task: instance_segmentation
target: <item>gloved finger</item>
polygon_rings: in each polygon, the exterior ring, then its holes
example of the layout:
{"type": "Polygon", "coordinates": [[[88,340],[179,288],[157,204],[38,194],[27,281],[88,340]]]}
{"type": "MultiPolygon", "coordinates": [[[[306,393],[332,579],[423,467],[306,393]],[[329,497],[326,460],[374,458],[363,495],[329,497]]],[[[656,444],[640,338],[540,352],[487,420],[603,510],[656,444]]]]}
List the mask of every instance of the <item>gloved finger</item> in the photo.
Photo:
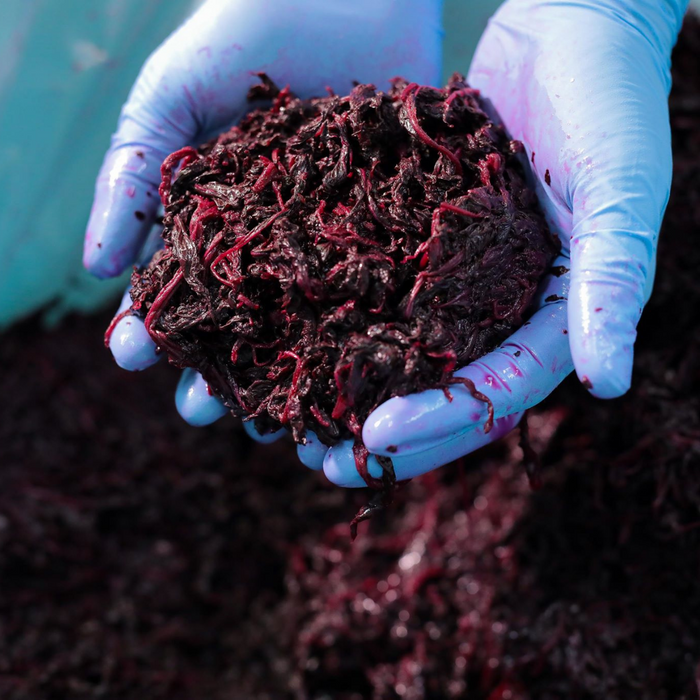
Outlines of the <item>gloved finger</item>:
{"type": "Polygon", "coordinates": [[[650,250],[655,244],[656,232],[600,230],[593,233],[578,233],[572,240],[572,281],[569,311],[572,353],[578,377],[584,386],[597,398],[615,398],[625,393],[630,388],[633,362],[633,349],[636,338],[636,329],[648,294],[646,290],[648,282],[653,279],[654,258],[650,250]]]}
{"type": "MultiPolygon", "coordinates": [[[[539,293],[541,306],[528,323],[517,331],[497,349],[454,374],[472,380],[476,389],[491,400],[495,419],[520,412],[544,400],[573,369],[567,332],[567,314],[568,274],[550,275],[539,293]]],[[[372,412],[363,426],[363,442],[372,453],[392,457],[422,453],[439,445],[446,439],[484,425],[488,417],[488,404],[473,397],[470,391],[461,384],[450,388],[452,401],[440,390],[430,390],[408,396],[391,398],[372,412]]],[[[561,256],[555,263],[555,269],[562,265],[568,270],[568,260],[561,256]]]]}
{"type": "MultiPolygon", "coordinates": [[[[191,425],[199,427],[211,424],[228,413],[228,409],[219,398],[212,394],[208,384],[198,372],[191,368],[186,368],[182,373],[176,392],[176,406],[179,413],[184,420],[191,425]]],[[[272,443],[284,436],[286,431],[280,430],[272,433],[262,434],[257,431],[252,420],[243,424],[246,433],[257,442],[264,444],[272,443]]]]}
{"type": "Polygon", "coordinates": [[[306,444],[297,444],[297,453],[298,457],[303,464],[313,470],[318,471],[322,469],[325,456],[329,448],[321,442],[315,434],[309,431],[306,437],[306,444]]]}
{"type": "MultiPolygon", "coordinates": [[[[117,364],[122,368],[129,371],[141,371],[151,366],[160,360],[160,355],[157,351],[156,345],[148,333],[142,320],[134,315],[126,315],[117,321],[109,337],[109,348],[117,364]]],[[[127,289],[123,297],[117,313],[117,317],[131,306],[131,298],[127,289]]]]}
{"type": "MultiPolygon", "coordinates": [[[[491,431],[487,435],[481,425],[445,439],[425,451],[409,454],[392,456],[392,460],[397,480],[410,479],[449,463],[501,438],[513,429],[522,417],[522,412],[497,419],[491,431]]],[[[346,440],[331,448],[326,455],[323,465],[324,473],[331,482],[341,487],[356,488],[365,486],[365,482],[357,471],[352,447],[354,441],[346,440]]],[[[368,469],[371,476],[379,478],[383,472],[375,456],[370,455],[368,462],[368,469]]]]}
{"type": "MultiPolygon", "coordinates": [[[[138,371],[143,370],[158,362],[161,356],[157,351],[156,346],[146,330],[143,322],[140,318],[130,315],[126,315],[119,319],[109,333],[109,347],[118,365],[124,369],[131,371],[138,371]]],[[[161,236],[162,228],[158,226],[153,226],[139,255],[139,265],[144,265],[149,262],[157,250],[161,249],[164,244],[161,236]]],[[[132,305],[128,287],[116,312],[116,319],[132,305]]]]}
{"type": "Polygon", "coordinates": [[[269,444],[275,442],[285,436],[288,432],[283,429],[265,434],[258,432],[254,425],[254,421],[245,421],[244,419],[243,426],[245,431],[252,439],[261,444],[269,444]]]}
{"type": "Polygon", "coordinates": [[[630,388],[637,326],[653,285],[658,234],[670,192],[671,168],[670,137],[665,103],[644,108],[646,114],[632,113],[625,118],[624,134],[614,139],[605,152],[593,153],[597,168],[579,180],[573,195],[573,229],[571,239],[571,294],[568,314],[572,355],[578,377],[595,397],[613,398],[623,394],[630,388]],[[657,112],[656,120],[649,116],[657,112]]]}
{"type": "Polygon", "coordinates": [[[225,415],[229,411],[221,400],[212,393],[207,382],[203,378],[200,373],[190,367],[183,371],[176,390],[175,400],[177,409],[181,417],[189,424],[197,427],[211,424],[225,415]]]}

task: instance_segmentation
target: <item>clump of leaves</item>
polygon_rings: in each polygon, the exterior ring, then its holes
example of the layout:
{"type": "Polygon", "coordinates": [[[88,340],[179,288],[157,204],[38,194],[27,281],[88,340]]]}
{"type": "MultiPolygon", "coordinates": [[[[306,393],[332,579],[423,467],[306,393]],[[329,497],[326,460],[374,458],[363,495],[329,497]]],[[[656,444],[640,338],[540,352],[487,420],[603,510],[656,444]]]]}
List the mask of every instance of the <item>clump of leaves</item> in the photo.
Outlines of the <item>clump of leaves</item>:
{"type": "Polygon", "coordinates": [[[523,149],[484,113],[477,93],[457,74],[443,90],[395,79],[386,94],[369,85],[357,85],[350,94],[302,101],[261,74],[261,84],[252,90],[251,97],[272,99],[271,108],[254,110],[242,123],[199,149],[185,148],[166,158],[160,192],[164,207],[164,248],[145,269],[133,273],[132,312],[144,317],[147,331],[175,366],[196,368],[232,411],[248,416],[262,432],[286,426],[301,443],[310,429],[328,446],[350,436],[359,441],[362,424],[372,410],[388,398],[430,388],[448,389],[453,383],[464,383],[477,399],[489,402],[468,380],[453,377],[454,369],[487,353],[520,326],[538,285],[559,247],[548,230],[515,155],[523,149]]]}

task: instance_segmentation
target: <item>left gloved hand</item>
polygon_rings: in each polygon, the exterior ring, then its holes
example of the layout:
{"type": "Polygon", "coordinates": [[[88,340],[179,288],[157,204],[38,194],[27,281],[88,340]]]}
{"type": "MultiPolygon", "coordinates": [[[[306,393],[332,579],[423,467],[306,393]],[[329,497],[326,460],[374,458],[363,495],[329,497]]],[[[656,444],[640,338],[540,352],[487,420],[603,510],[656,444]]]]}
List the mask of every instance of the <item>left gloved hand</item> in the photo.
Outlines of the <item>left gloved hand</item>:
{"type": "MultiPolygon", "coordinates": [[[[144,247],[159,201],[160,165],[168,154],[186,145],[199,144],[230,126],[250,109],[245,94],[258,81],[254,73],[264,71],[281,86],[288,84],[301,98],[324,94],[327,85],[340,94],[349,93],[354,80],[373,83],[385,90],[391,77],[400,75],[423,84],[437,82],[441,63],[441,0],[298,0],[292,4],[284,0],[209,0],[158,48],[146,62],[126,102],[97,181],[93,207],[85,238],[84,265],[98,277],[112,277],[132,265],[138,256],[142,265],[152,257],[158,231],[144,247]]],[[[140,318],[129,316],[116,320],[109,344],[117,364],[128,370],[144,370],[160,358],[140,318]]],[[[198,426],[210,423],[228,412],[195,371],[184,371],[176,393],[176,407],[187,421],[198,426]]],[[[318,444],[311,441],[304,462],[318,468],[318,444]]],[[[265,442],[277,436],[259,436],[248,422],[245,429],[254,437],[265,442]]],[[[121,312],[131,304],[127,293],[122,301],[121,312]]]]}
{"type": "MultiPolygon", "coordinates": [[[[562,256],[553,265],[571,272],[546,279],[537,310],[529,322],[496,350],[456,373],[469,379],[493,402],[497,424],[486,437],[481,429],[486,419],[484,406],[461,387],[454,387],[452,404],[439,389],[389,400],[374,411],[364,425],[363,441],[371,453],[392,457],[398,479],[428,471],[501,436],[518,421],[522,411],[544,399],[574,368],[582,384],[597,398],[617,398],[630,387],[637,324],[652,288],[658,234],[670,191],[672,163],[667,99],[670,88],[670,57],[687,3],[683,0],[583,0],[573,3],[545,0],[508,0],[496,14],[483,34],[468,79],[491,103],[514,139],[522,140],[533,167],[534,183],[550,226],[562,238],[562,256]]],[[[323,467],[331,479],[344,486],[362,485],[346,442],[330,449],[323,467]]],[[[369,472],[379,475],[379,464],[372,459],[369,472]]]]}

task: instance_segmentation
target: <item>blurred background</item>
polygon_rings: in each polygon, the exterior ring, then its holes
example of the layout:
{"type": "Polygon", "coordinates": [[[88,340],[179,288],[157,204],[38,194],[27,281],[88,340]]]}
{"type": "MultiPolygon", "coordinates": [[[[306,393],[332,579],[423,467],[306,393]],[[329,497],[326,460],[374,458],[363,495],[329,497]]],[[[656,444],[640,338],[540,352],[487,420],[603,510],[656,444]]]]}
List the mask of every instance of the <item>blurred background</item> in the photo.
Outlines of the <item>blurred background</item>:
{"type": "MultiPolygon", "coordinates": [[[[146,57],[200,3],[187,0],[53,0],[1,0],[0,5],[0,159],[3,164],[0,185],[0,329],[42,308],[46,322],[54,323],[68,311],[90,311],[105,305],[125,284],[125,278],[104,282],[93,279],[81,268],[82,241],[92,199],[95,178],[125,98],[146,57]]],[[[447,0],[445,4],[446,50],[444,76],[458,70],[465,73],[479,36],[500,0],[447,0]]]]}

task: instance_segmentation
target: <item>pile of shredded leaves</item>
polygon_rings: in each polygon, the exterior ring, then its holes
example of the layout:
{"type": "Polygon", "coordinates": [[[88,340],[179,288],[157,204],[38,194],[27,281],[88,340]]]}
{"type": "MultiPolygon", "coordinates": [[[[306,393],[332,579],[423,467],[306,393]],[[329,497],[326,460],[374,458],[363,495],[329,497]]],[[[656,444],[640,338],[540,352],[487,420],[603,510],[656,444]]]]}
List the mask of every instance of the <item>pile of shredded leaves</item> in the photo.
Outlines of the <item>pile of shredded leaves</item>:
{"type": "Polygon", "coordinates": [[[261,432],[287,427],[299,443],[311,429],[325,445],[360,434],[362,424],[374,407],[388,398],[428,388],[465,384],[475,397],[488,403],[469,380],[453,377],[453,370],[489,352],[521,325],[537,287],[559,246],[546,226],[516,156],[523,148],[487,117],[474,90],[457,74],[443,90],[394,79],[387,94],[370,85],[357,85],[350,94],[302,101],[261,74],[261,82],[249,97],[272,99],[272,107],[253,111],[242,123],[199,149],[185,148],[168,157],[163,166],[164,248],[146,269],[134,272],[131,312],[143,316],[148,333],[176,367],[195,367],[234,413],[247,415],[261,432]]]}

